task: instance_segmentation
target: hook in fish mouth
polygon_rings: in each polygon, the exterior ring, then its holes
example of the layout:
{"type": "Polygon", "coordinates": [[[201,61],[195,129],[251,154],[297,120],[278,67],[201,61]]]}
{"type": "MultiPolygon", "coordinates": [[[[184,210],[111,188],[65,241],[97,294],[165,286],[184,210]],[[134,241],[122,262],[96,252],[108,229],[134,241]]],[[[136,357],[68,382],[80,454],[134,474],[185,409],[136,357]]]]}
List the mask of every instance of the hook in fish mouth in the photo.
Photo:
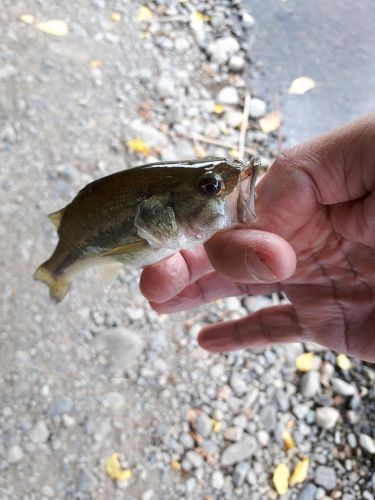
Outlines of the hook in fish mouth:
{"type": "Polygon", "coordinates": [[[243,168],[239,180],[238,186],[239,194],[237,206],[237,213],[238,219],[242,224],[257,219],[255,208],[255,188],[256,182],[261,166],[261,160],[259,157],[255,157],[243,164],[243,168]],[[249,184],[248,192],[244,193],[242,186],[243,181],[249,178],[251,177],[249,184]]]}

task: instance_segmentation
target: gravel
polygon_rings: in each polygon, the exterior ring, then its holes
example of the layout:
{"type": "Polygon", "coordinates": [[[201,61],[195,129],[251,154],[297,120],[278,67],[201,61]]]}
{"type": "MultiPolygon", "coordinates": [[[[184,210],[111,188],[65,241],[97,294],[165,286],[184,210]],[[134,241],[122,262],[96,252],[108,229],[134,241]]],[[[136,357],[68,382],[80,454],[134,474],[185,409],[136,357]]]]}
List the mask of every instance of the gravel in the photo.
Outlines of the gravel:
{"type": "Polygon", "coordinates": [[[56,243],[56,232],[45,215],[64,206],[87,182],[138,164],[208,155],[225,156],[238,144],[246,91],[253,95],[245,144],[270,164],[280,148],[280,135],[262,133],[258,119],[275,110],[272,96],[260,94],[260,68],[250,49],[258,28],[244,2],[153,2],[144,4],[153,14],[146,22],[137,21],[139,3],[125,1],[110,4],[101,0],[60,4],[57,10],[45,3],[6,2],[1,10],[0,121],[0,250],[2,258],[0,307],[0,395],[0,495],[3,500],[42,498],[120,498],[158,500],[168,498],[277,499],[271,478],[276,464],[285,462],[292,471],[298,457],[310,456],[307,484],[290,487],[289,500],[337,495],[368,499],[375,487],[372,464],[373,450],[374,367],[353,359],[345,372],[337,364],[336,354],[310,344],[287,344],[217,355],[208,354],[197,346],[197,332],[206,325],[237,318],[285,300],[279,296],[229,297],[188,313],[164,316],[153,311],[139,293],[139,271],[124,268],[109,290],[104,290],[94,271],[80,274],[66,300],[56,306],[49,301],[45,287],[31,281],[32,272],[56,243]],[[37,30],[35,22],[53,15],[68,23],[68,35],[56,37],[37,30]],[[108,477],[107,459],[118,452],[122,469],[132,471],[130,480],[117,481],[108,477]],[[296,372],[296,356],[314,349],[314,371],[304,374],[296,372]],[[150,149],[147,153],[132,152],[127,141],[138,138],[150,149]],[[297,446],[285,451],[282,433],[288,428],[297,446]],[[34,14],[36,21],[29,25],[19,17],[24,13],[34,14]],[[202,135],[230,148],[196,139],[202,135]]]}

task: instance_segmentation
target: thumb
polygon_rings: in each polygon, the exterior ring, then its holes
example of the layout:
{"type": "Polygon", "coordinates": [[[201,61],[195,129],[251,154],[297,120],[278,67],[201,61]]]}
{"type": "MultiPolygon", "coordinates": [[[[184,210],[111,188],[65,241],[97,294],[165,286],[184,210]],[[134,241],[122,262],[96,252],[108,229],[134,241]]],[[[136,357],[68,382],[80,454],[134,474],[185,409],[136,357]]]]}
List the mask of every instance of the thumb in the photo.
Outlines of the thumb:
{"type": "Polygon", "coordinates": [[[218,233],[205,244],[205,249],[210,260],[215,269],[226,278],[239,282],[246,283],[275,282],[283,280],[289,277],[294,273],[296,266],[296,255],[290,244],[278,235],[268,232],[241,227],[237,227],[232,229],[218,233]]]}

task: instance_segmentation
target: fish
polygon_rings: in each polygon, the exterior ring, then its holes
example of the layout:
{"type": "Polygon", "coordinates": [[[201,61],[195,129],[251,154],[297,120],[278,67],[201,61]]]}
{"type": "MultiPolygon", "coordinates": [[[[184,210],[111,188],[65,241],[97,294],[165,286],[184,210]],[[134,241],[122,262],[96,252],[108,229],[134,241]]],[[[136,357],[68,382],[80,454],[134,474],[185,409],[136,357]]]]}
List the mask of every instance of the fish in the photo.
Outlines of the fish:
{"type": "Polygon", "coordinates": [[[182,249],[191,248],[203,243],[219,231],[237,222],[243,223],[255,218],[255,182],[260,166],[257,157],[246,163],[223,157],[208,157],[201,160],[172,161],[147,164],[114,173],[94,181],[85,186],[68,205],[48,216],[57,230],[58,242],[50,258],[40,265],[34,275],[34,279],[43,282],[49,287],[50,297],[58,304],[70,290],[73,280],[80,272],[89,267],[98,267],[104,282],[111,283],[122,264],[140,268],[156,263],[182,249]]]}

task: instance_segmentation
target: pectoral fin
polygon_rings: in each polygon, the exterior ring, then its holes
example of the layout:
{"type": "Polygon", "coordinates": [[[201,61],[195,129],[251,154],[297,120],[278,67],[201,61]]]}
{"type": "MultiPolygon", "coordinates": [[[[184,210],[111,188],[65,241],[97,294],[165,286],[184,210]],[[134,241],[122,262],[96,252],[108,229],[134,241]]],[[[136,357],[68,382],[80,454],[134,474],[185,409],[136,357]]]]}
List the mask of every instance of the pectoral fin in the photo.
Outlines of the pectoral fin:
{"type": "Polygon", "coordinates": [[[146,241],[142,239],[141,239],[123,245],[118,247],[116,247],[100,255],[104,257],[109,256],[113,256],[136,252],[143,249],[148,245],[146,241]]]}

